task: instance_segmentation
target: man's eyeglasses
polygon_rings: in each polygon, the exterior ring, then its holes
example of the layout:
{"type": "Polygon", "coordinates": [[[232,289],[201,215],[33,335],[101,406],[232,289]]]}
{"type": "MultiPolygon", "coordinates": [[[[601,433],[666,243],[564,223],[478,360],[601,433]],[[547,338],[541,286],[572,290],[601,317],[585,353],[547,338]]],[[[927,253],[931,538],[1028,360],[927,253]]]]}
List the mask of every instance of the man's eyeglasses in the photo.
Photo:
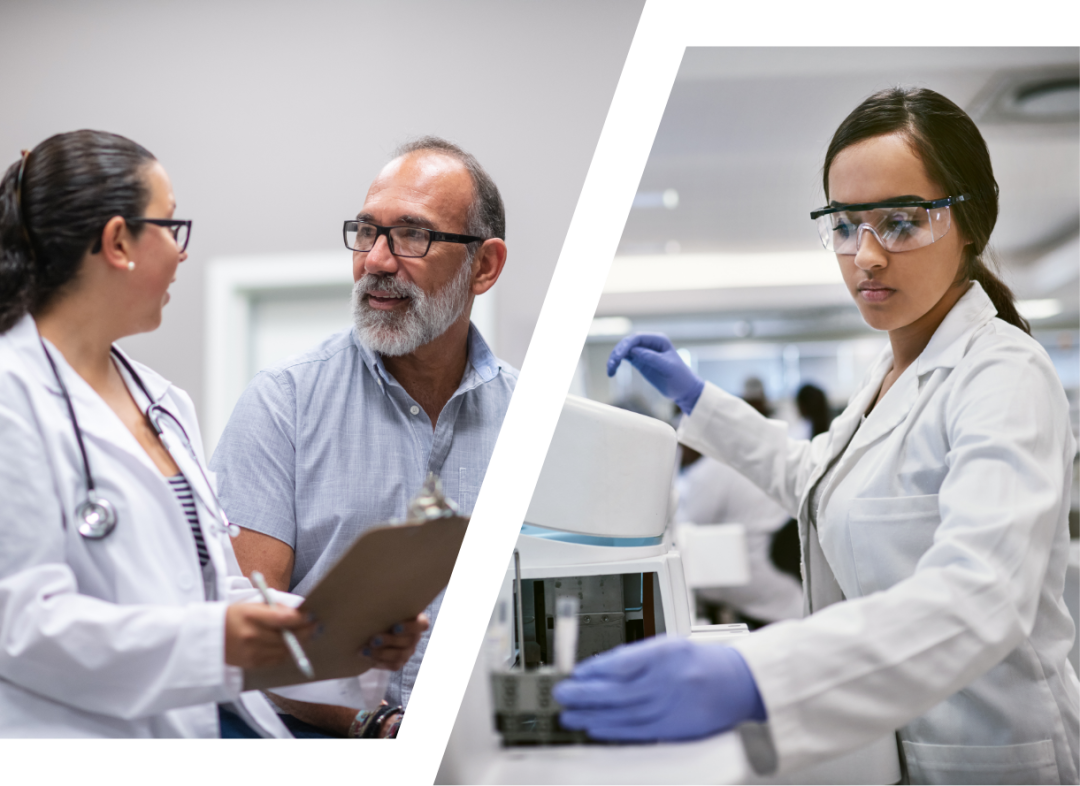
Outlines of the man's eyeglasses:
{"type": "Polygon", "coordinates": [[[886,251],[899,253],[925,247],[946,235],[951,227],[951,205],[966,201],[968,197],[961,195],[929,201],[910,200],[829,206],[812,212],[810,218],[817,222],[820,239],[826,249],[842,255],[854,255],[860,249],[863,232],[871,232],[886,251]]]}
{"type": "Polygon", "coordinates": [[[360,220],[345,220],[343,228],[344,243],[351,251],[361,253],[371,251],[380,235],[386,235],[390,252],[396,256],[410,258],[424,257],[428,252],[432,243],[436,241],[464,244],[475,242],[483,242],[484,238],[473,236],[440,232],[416,226],[399,226],[387,227],[360,220]]]}
{"type": "MultiPolygon", "coordinates": [[[[124,217],[126,223],[149,223],[169,229],[180,252],[185,251],[189,240],[193,220],[187,220],[146,218],[142,217],[128,218],[124,217]]],[[[101,251],[101,238],[99,237],[92,248],[91,253],[97,253],[101,251]]]]}

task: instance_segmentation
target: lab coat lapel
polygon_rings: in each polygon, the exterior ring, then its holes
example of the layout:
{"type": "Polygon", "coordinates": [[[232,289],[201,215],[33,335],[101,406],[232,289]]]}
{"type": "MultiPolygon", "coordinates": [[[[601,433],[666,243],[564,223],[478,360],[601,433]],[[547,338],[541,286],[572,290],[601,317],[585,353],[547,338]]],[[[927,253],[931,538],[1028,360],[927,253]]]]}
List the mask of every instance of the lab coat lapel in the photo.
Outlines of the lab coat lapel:
{"type": "MultiPolygon", "coordinates": [[[[160,404],[172,387],[172,383],[151,369],[144,366],[138,371],[139,378],[147,391],[143,391],[142,386],[138,385],[128,370],[127,365],[123,362],[118,362],[117,367],[140,408],[145,411],[151,402],[160,404]]],[[[133,367],[137,364],[122,350],[114,345],[113,352],[133,367]]]]}
{"type": "MultiPolygon", "coordinates": [[[[109,453],[121,451],[155,474],[160,475],[150,458],[110,407],[69,364],[61,352],[46,339],[44,343],[60,377],[67,389],[84,440],[109,453]]],[[[39,378],[41,383],[55,398],[58,410],[64,419],[70,419],[61,389],[45,354],[37,328],[31,317],[26,316],[10,333],[31,371],[39,378]]]]}
{"type": "Polygon", "coordinates": [[[927,346],[913,365],[917,365],[917,374],[921,377],[936,368],[954,368],[967,351],[969,342],[975,331],[998,315],[992,302],[978,282],[973,282],[969,288],[938,327],[927,346]]]}
{"type": "MultiPolygon", "coordinates": [[[[844,466],[850,458],[857,455],[862,449],[887,435],[908,416],[918,397],[919,387],[917,373],[917,364],[912,363],[900,376],[875,407],[853,436],[837,471],[838,476],[842,473],[844,466]]],[[[867,406],[879,388],[880,384],[869,391],[867,406]]],[[[861,411],[857,413],[861,417],[861,411]]]]}
{"type": "MultiPolygon", "coordinates": [[[[862,415],[869,406],[892,362],[891,348],[886,347],[879,356],[865,383],[854,396],[845,410],[832,423],[826,458],[813,470],[803,493],[798,517],[800,541],[803,545],[802,554],[802,565],[804,596],[804,614],[810,614],[844,599],[844,594],[822,550],[816,528],[810,526],[808,510],[812,490],[829,468],[845,450],[861,422],[862,415]]],[[[835,483],[836,474],[822,491],[822,498],[835,483]]]]}
{"type": "MultiPolygon", "coordinates": [[[[997,314],[992,303],[978,283],[974,282],[943,320],[918,358],[905,370],[867,418],[852,440],[836,474],[837,479],[842,476],[845,464],[863,449],[888,434],[907,418],[918,400],[922,379],[934,369],[954,367],[964,355],[970,335],[997,314]]],[[[880,386],[880,379],[877,385],[870,385],[863,392],[867,397],[862,409],[852,415],[862,414],[880,386]]],[[[892,355],[889,351],[889,362],[882,371],[882,379],[891,364],[892,355]]]]}
{"type": "Polygon", "coordinates": [[[946,317],[920,356],[900,377],[863,424],[862,417],[876,395],[886,374],[892,366],[893,356],[889,345],[882,351],[865,383],[833,425],[826,457],[810,475],[800,507],[800,537],[805,546],[803,558],[804,584],[807,593],[805,611],[812,612],[843,599],[843,594],[821,549],[816,530],[809,526],[808,510],[811,491],[837,457],[841,456],[835,472],[821,491],[820,500],[823,509],[834,490],[869,447],[891,433],[907,418],[918,401],[921,380],[937,367],[954,367],[966,349],[965,333],[969,335],[996,315],[996,310],[980,285],[975,281],[946,317]],[[815,565],[807,565],[807,553],[815,565]]]}
{"type": "MultiPolygon", "coordinates": [[[[227,591],[220,578],[229,575],[229,567],[222,539],[216,499],[208,485],[205,462],[195,457],[185,446],[185,436],[168,416],[161,418],[161,423],[166,432],[163,442],[192,490],[196,498],[198,518],[204,541],[214,568],[213,587],[207,587],[207,600],[224,598],[227,591]]],[[[137,383],[124,363],[117,363],[118,368],[140,409],[146,411],[151,402],[162,406],[176,417],[181,417],[169,393],[172,388],[171,382],[147,367],[140,365],[137,371],[142,387],[137,383]]],[[[181,421],[193,450],[201,450],[196,423],[181,421]]],[[[114,348],[129,364],[136,365],[121,349],[114,348]]]]}
{"type": "Polygon", "coordinates": [[[861,422],[863,414],[870,405],[892,363],[891,347],[886,347],[878,357],[865,383],[856,393],[843,412],[835,419],[830,430],[830,439],[825,459],[813,471],[806,486],[802,502],[803,514],[799,519],[806,520],[805,509],[808,505],[810,492],[818,481],[837,458],[848,447],[861,422]]]}
{"type": "Polygon", "coordinates": [[[883,362],[874,378],[876,384],[869,384],[860,394],[857,405],[845,413],[851,416],[858,429],[850,439],[829,482],[822,490],[820,498],[822,510],[826,506],[833,491],[865,453],[868,448],[886,437],[907,418],[917,401],[919,393],[919,382],[917,364],[913,363],[905,370],[874,408],[864,422],[861,418],[880,388],[881,382],[892,365],[891,349],[886,356],[883,352],[883,362]]]}
{"type": "MultiPolygon", "coordinates": [[[[186,436],[175,421],[166,416],[160,419],[161,426],[166,432],[163,443],[194,492],[212,517],[217,518],[217,505],[204,473],[204,462],[198,462],[193,453],[195,446],[192,442],[194,431],[193,424],[185,424],[186,436]]],[[[172,384],[153,371],[144,367],[138,373],[146,391],[140,387],[122,362],[118,367],[140,409],[146,411],[151,403],[165,405],[165,409],[176,416],[176,412],[164,400],[172,384]]],[[[117,349],[118,353],[127,359],[126,355],[117,349]]]]}
{"type": "MultiPolygon", "coordinates": [[[[844,450],[839,465],[820,496],[823,508],[832,491],[870,446],[887,436],[908,417],[918,401],[922,381],[934,369],[955,366],[966,350],[968,336],[995,316],[996,310],[978,282],[972,282],[971,286],[946,316],[920,355],[901,375],[859,428],[861,417],[877,394],[884,376],[892,366],[892,352],[889,346],[883,351],[868,384],[863,387],[843,414],[842,433],[838,430],[837,438],[830,447],[830,462],[837,451],[844,450]],[[858,427],[848,443],[847,436],[858,427]]],[[[815,479],[826,470],[826,464],[818,469],[815,479]]]]}

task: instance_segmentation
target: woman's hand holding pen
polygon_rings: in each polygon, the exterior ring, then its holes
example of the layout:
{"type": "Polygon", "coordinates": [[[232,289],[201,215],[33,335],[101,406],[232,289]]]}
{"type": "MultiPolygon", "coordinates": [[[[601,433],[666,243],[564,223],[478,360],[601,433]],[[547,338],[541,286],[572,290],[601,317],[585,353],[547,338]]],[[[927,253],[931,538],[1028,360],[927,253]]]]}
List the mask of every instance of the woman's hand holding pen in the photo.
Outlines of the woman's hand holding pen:
{"type": "Polygon", "coordinates": [[[361,654],[373,660],[375,668],[393,671],[401,669],[413,654],[423,633],[429,628],[429,620],[423,613],[413,619],[404,621],[395,625],[387,632],[374,636],[363,649],[361,654]]]}
{"type": "Polygon", "coordinates": [[[310,638],[316,623],[308,621],[304,614],[295,609],[280,605],[271,607],[261,603],[234,603],[226,608],[225,635],[225,660],[227,664],[247,669],[273,666],[290,658],[289,651],[281,634],[281,630],[292,630],[302,642],[310,638]]]}

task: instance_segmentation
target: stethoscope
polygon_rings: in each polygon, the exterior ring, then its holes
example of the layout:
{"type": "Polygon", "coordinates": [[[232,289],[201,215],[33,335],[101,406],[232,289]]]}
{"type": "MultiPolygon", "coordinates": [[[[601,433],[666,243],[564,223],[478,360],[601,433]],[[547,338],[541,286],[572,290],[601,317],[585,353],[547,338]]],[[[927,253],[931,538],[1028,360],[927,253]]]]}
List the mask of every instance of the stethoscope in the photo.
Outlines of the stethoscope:
{"type": "MultiPolygon", "coordinates": [[[[112,357],[121,363],[151,404],[144,413],[163,445],[178,464],[173,434],[165,430],[163,422],[166,418],[174,424],[188,455],[201,474],[205,490],[209,492],[210,499],[198,491],[214,516],[217,533],[236,537],[241,530],[238,526],[229,522],[222,505],[192,445],[185,428],[175,416],[160,404],[155,403],[146,386],[128,360],[113,347],[111,351],[112,357]]],[[[88,456],[70,395],[42,338],[41,344],[62,393],[73,425],[83,464],[87,490],[86,499],[76,507],[77,529],[81,537],[92,540],[100,540],[111,534],[117,525],[118,519],[115,507],[97,492],[90,468],[88,456]]]]}

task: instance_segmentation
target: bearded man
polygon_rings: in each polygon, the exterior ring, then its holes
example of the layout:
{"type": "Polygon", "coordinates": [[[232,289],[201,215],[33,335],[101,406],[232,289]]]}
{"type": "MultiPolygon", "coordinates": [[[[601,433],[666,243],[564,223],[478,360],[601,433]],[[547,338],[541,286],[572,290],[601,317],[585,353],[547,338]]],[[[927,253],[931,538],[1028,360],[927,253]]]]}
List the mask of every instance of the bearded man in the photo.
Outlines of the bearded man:
{"type": "MultiPolygon", "coordinates": [[[[517,371],[496,358],[469,319],[473,298],[494,286],[506,261],[504,209],[497,187],[473,156],[443,139],[426,137],[401,147],[372,183],[361,211],[344,225],[345,244],[352,252],[354,326],[330,337],[309,352],[260,372],[239,399],[211,461],[225,511],[243,529],[233,543],[243,573],[259,570],[273,587],[305,595],[363,531],[403,515],[430,471],[440,476],[444,491],[466,515],[471,513],[517,378],[517,371]]],[[[362,725],[354,709],[275,699],[287,712],[286,723],[300,736],[356,734],[362,725]]],[[[388,704],[406,706],[431,631],[427,631],[406,667],[390,676],[388,704]]],[[[434,625],[442,597],[441,592],[425,613],[434,625]]]]}

